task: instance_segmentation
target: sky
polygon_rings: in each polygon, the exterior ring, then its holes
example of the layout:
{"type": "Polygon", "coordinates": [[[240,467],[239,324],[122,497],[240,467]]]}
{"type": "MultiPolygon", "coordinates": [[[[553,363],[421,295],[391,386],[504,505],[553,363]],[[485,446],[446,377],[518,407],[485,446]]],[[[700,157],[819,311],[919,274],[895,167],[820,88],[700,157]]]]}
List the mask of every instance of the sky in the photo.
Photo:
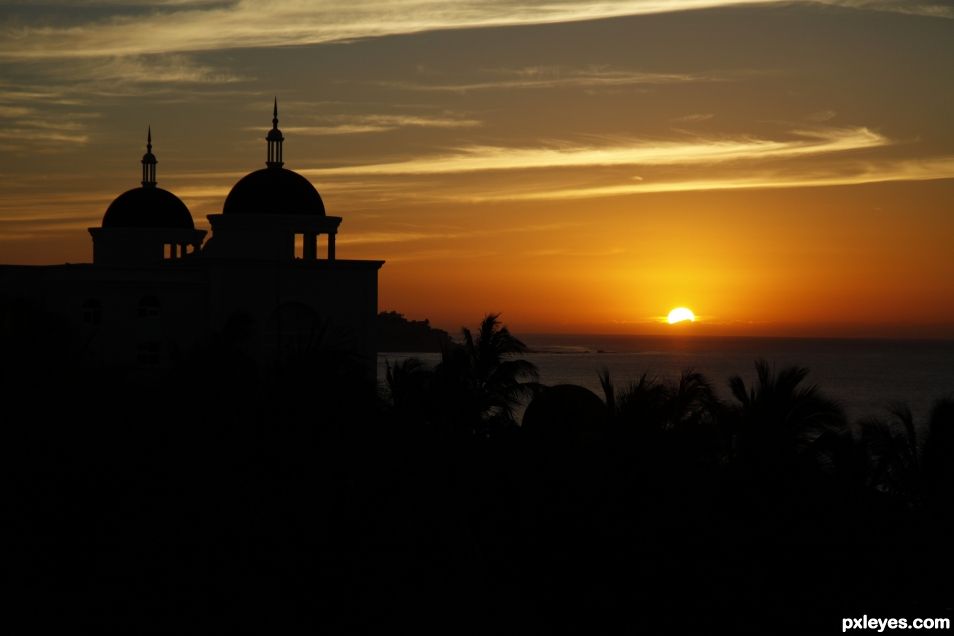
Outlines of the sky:
{"type": "Polygon", "coordinates": [[[0,1],[0,262],[34,264],[91,261],[90,227],[98,226],[111,199],[138,184],[147,125],[152,127],[159,185],[182,198],[202,230],[240,176],[263,166],[273,98],[278,97],[286,167],[307,176],[321,192],[328,214],[342,217],[337,257],[386,260],[379,277],[379,306],[455,331],[497,311],[513,331],[868,337],[954,337],[954,1],[837,0],[792,2],[696,0],[509,1],[353,0],[347,3],[298,0],[0,1]],[[690,307],[699,318],[691,325],[667,326],[663,317],[676,306],[690,307]]]}

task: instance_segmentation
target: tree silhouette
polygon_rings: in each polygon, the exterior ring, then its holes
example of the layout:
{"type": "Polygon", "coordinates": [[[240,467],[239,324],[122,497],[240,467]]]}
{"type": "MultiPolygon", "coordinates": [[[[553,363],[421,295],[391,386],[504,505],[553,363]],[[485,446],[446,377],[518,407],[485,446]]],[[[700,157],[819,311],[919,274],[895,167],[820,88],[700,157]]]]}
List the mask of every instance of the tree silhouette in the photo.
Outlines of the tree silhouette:
{"type": "Polygon", "coordinates": [[[950,518],[954,518],[954,508],[951,503],[954,499],[954,398],[947,397],[937,400],[933,406],[929,416],[923,450],[922,465],[927,495],[935,506],[940,506],[950,518]]]}
{"type": "Polygon", "coordinates": [[[485,433],[516,425],[515,413],[519,406],[538,389],[538,371],[532,363],[517,356],[528,351],[527,346],[499,322],[499,314],[487,314],[475,332],[462,327],[462,344],[450,343],[443,347],[440,362],[431,370],[418,359],[412,358],[394,364],[388,363],[385,380],[390,396],[391,407],[399,419],[429,423],[445,430],[453,429],[464,434],[485,433]]]}
{"type": "Polygon", "coordinates": [[[796,366],[786,367],[777,372],[765,360],[759,359],[755,364],[757,376],[755,384],[748,388],[741,376],[733,376],[729,381],[730,391],[738,403],[730,411],[736,442],[735,451],[739,459],[772,473],[806,460],[819,464],[830,463],[830,454],[826,446],[830,437],[842,435],[847,431],[844,412],[838,403],[821,393],[816,385],[804,385],[809,369],[796,366]]]}
{"type": "Polygon", "coordinates": [[[870,418],[861,422],[861,442],[868,458],[868,485],[885,494],[913,503],[920,499],[922,488],[922,476],[920,452],[915,424],[911,410],[905,403],[895,403],[888,408],[890,419],[870,418]]]}
{"type": "Polygon", "coordinates": [[[445,349],[436,371],[438,383],[456,403],[457,407],[453,409],[462,420],[484,431],[515,425],[515,410],[537,387],[538,371],[535,365],[525,359],[513,357],[528,352],[527,346],[499,322],[499,314],[488,314],[482,321],[476,333],[462,327],[463,345],[445,349]]]}
{"type": "Polygon", "coordinates": [[[533,385],[528,381],[536,381],[539,376],[536,366],[527,360],[513,358],[514,355],[526,353],[528,349],[524,343],[510,333],[507,327],[500,324],[498,314],[489,314],[482,320],[476,337],[467,328],[463,328],[464,348],[471,363],[478,390],[486,401],[485,417],[502,418],[508,422],[514,422],[514,408],[532,391],[533,385]]]}
{"type": "Polygon", "coordinates": [[[668,431],[681,431],[702,425],[715,425],[722,407],[711,385],[704,375],[691,369],[683,371],[676,382],[666,382],[645,373],[636,381],[632,382],[621,391],[616,390],[608,370],[604,368],[598,373],[607,406],[619,425],[640,427],[645,430],[668,431]]]}
{"type": "Polygon", "coordinates": [[[656,378],[643,373],[637,381],[631,381],[622,391],[617,391],[607,368],[599,371],[599,377],[607,405],[618,425],[638,426],[646,430],[665,428],[668,419],[667,414],[669,392],[664,384],[656,378]]]}
{"type": "Polygon", "coordinates": [[[385,380],[392,409],[402,418],[409,419],[420,418],[426,418],[430,398],[429,394],[433,381],[433,370],[428,368],[419,358],[412,357],[392,363],[387,360],[385,380]]]}

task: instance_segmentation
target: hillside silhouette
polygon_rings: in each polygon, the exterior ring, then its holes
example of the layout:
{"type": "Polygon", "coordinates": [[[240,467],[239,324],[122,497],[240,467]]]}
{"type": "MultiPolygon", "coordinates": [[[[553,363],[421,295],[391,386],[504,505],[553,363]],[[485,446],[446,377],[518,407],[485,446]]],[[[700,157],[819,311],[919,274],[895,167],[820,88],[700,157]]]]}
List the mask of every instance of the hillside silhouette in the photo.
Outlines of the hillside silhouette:
{"type": "Polygon", "coordinates": [[[378,313],[376,324],[376,335],[378,350],[384,352],[404,352],[423,353],[427,352],[438,353],[450,346],[452,341],[449,334],[445,331],[431,326],[429,320],[420,321],[407,319],[404,315],[394,311],[387,311],[378,313]]]}

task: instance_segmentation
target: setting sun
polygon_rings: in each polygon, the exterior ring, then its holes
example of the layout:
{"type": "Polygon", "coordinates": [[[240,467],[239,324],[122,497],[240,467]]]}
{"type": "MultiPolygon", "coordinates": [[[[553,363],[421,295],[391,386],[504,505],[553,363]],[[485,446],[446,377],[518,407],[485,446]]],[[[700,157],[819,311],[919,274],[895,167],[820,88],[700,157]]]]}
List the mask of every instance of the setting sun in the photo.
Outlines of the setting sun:
{"type": "Polygon", "coordinates": [[[681,323],[686,321],[695,322],[695,315],[691,310],[685,307],[679,307],[671,310],[668,315],[667,320],[669,324],[681,323]]]}

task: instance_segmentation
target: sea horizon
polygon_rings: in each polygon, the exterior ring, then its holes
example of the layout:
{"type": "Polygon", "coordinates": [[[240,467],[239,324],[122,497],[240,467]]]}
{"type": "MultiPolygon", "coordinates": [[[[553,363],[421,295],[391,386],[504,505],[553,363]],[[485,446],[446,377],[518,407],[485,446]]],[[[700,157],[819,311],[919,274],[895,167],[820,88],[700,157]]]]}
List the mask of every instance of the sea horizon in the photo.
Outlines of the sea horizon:
{"type": "MultiPolygon", "coordinates": [[[[603,396],[598,374],[605,369],[617,387],[623,387],[644,375],[663,381],[675,381],[686,370],[701,372],[712,385],[720,399],[731,400],[728,383],[730,377],[738,375],[749,385],[755,378],[755,360],[764,359],[777,370],[791,365],[808,368],[807,385],[814,385],[841,404],[851,421],[888,416],[890,409],[900,404],[908,405],[917,422],[925,421],[935,400],[954,394],[954,340],[934,339],[798,337],[569,334],[517,333],[530,350],[523,356],[539,368],[541,383],[548,385],[576,384],[603,396]]],[[[378,356],[378,380],[384,381],[387,362],[417,357],[430,366],[440,361],[440,353],[381,352],[378,356]]]]}

